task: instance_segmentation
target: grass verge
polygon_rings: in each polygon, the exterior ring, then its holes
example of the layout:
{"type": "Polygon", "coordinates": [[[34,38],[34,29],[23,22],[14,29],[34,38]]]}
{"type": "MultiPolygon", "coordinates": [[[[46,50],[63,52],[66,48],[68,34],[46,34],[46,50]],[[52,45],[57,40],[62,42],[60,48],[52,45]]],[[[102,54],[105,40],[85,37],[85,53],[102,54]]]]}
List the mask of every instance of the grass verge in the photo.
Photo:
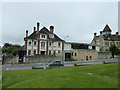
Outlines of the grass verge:
{"type": "Polygon", "coordinates": [[[118,64],[116,63],[114,64],[108,64],[90,65],[85,66],[67,67],[58,68],[48,69],[43,69],[29,70],[11,71],[4,71],[2,72],[3,76],[3,84],[2,82],[3,88],[118,88],[118,64]]]}

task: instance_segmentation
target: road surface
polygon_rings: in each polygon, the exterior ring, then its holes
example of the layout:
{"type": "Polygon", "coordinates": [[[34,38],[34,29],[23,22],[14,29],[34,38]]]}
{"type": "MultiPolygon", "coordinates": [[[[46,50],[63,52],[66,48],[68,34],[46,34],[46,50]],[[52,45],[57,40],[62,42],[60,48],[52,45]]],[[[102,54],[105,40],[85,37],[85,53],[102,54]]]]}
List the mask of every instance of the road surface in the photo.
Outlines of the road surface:
{"type": "MultiPolygon", "coordinates": [[[[64,63],[64,67],[67,67],[74,66],[74,64],[83,65],[98,64],[103,64],[103,61],[107,62],[105,63],[111,63],[109,62],[114,63],[120,63],[120,60],[93,60],[91,61],[86,61],[72,62],[66,62],[64,63]]],[[[3,71],[10,70],[25,70],[32,69],[32,67],[39,67],[37,66],[42,67],[43,67],[44,64],[30,64],[32,65],[28,64],[30,65],[20,64],[22,65],[3,65],[2,68],[3,71]]]]}

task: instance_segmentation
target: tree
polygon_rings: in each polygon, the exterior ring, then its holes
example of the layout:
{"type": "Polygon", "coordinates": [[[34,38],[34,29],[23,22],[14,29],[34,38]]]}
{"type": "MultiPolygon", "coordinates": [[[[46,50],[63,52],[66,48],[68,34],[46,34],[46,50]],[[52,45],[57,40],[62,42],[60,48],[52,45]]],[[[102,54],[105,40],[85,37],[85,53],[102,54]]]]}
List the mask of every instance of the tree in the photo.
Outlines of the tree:
{"type": "Polygon", "coordinates": [[[6,43],[5,43],[3,47],[4,48],[6,48],[12,46],[12,44],[6,43]]]}
{"type": "Polygon", "coordinates": [[[120,51],[117,46],[116,48],[116,45],[111,45],[111,47],[109,48],[112,54],[113,59],[114,57],[114,55],[118,55],[120,52],[120,51]]]}
{"type": "Polygon", "coordinates": [[[6,53],[7,56],[11,55],[9,56],[13,55],[11,56],[16,56],[17,54],[18,49],[22,47],[21,46],[16,44],[14,45],[7,43],[5,43],[2,49],[2,53],[6,53]]]}

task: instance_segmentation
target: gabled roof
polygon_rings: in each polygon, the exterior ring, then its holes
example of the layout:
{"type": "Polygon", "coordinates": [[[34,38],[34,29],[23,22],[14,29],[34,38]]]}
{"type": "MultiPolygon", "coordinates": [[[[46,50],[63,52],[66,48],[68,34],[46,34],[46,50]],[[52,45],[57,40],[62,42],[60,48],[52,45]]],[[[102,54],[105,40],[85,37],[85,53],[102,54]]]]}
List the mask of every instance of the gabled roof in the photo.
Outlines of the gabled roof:
{"type": "Polygon", "coordinates": [[[48,34],[52,34],[52,32],[51,32],[45,27],[44,27],[38,32],[41,33],[48,34]]]}
{"type": "Polygon", "coordinates": [[[24,38],[27,39],[33,39],[37,38],[36,32],[38,31],[35,31],[27,37],[24,38]]]}
{"type": "Polygon", "coordinates": [[[103,32],[109,32],[107,31],[111,32],[112,31],[108,25],[107,24],[103,30],[103,32]]]}
{"type": "Polygon", "coordinates": [[[45,34],[49,35],[50,34],[54,34],[54,38],[48,38],[48,40],[57,41],[65,41],[61,39],[57,36],[57,35],[51,32],[45,27],[43,27],[39,32],[35,31],[30,35],[29,36],[24,38],[25,39],[38,39],[38,34],[45,34]]]}

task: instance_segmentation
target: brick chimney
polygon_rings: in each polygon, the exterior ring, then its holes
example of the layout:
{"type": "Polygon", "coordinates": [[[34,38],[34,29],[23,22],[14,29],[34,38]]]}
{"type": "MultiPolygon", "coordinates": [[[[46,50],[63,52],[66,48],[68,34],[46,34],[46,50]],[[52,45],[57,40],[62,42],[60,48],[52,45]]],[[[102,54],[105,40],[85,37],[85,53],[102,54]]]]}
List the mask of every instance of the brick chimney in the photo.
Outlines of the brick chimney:
{"type": "Polygon", "coordinates": [[[26,30],[26,37],[28,37],[28,30],[26,30]]]}
{"type": "Polygon", "coordinates": [[[97,33],[94,33],[94,37],[96,37],[97,33]]]}
{"type": "Polygon", "coordinates": [[[54,30],[54,26],[50,26],[50,32],[52,32],[53,34],[54,30]]]}
{"type": "Polygon", "coordinates": [[[37,23],[37,31],[39,31],[39,27],[40,23],[38,21],[37,23]]]}

